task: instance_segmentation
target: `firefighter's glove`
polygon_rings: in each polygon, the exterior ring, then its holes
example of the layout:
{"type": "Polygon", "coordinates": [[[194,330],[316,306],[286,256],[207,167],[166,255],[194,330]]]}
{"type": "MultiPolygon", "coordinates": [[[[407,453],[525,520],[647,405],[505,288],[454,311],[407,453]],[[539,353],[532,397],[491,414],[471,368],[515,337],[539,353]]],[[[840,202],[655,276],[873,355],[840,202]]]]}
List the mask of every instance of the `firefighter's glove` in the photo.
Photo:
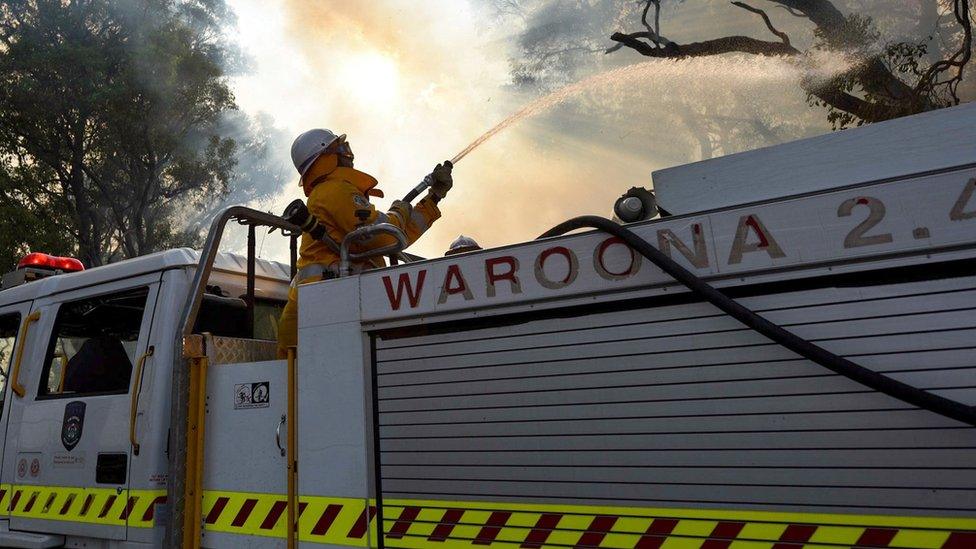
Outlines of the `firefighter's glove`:
{"type": "Polygon", "coordinates": [[[450,161],[446,161],[436,166],[430,174],[431,179],[430,192],[439,199],[443,199],[451,189],[453,185],[452,171],[453,167],[450,161]]]}

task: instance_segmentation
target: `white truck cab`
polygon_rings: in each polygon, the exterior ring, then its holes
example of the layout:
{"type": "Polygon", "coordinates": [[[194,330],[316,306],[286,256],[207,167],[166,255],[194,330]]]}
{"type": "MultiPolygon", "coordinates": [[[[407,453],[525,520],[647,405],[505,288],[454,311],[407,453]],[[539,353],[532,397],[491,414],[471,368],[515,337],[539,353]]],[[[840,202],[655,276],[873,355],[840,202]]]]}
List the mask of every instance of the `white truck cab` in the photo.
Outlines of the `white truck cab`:
{"type": "MultiPolygon", "coordinates": [[[[0,432],[3,461],[0,483],[2,518],[0,545],[59,547],[68,539],[94,547],[122,542],[161,545],[162,529],[152,527],[165,522],[172,365],[183,350],[174,345],[181,315],[199,260],[199,253],[188,249],[175,249],[89,270],[64,271],[57,259],[35,254],[24,266],[36,281],[0,290],[0,350],[5,374],[0,432]]],[[[248,306],[246,258],[222,253],[216,257],[201,302],[194,328],[196,332],[260,342],[250,346],[254,360],[274,359],[276,320],[287,296],[290,273],[288,266],[256,260],[252,306],[248,306]]],[[[282,409],[271,424],[272,433],[282,409]]]]}

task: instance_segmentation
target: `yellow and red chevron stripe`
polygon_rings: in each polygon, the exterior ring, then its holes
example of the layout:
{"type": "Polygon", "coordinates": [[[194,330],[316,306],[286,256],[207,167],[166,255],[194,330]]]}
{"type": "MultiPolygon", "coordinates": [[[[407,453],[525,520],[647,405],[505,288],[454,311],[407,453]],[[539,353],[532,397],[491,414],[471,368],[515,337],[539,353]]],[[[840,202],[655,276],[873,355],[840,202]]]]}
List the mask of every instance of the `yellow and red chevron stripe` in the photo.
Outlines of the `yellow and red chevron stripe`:
{"type": "Polygon", "coordinates": [[[37,486],[33,485],[0,485],[0,507],[15,517],[95,524],[148,528],[153,527],[156,506],[166,502],[165,490],[121,490],[101,488],[37,486]]]}
{"type": "Polygon", "coordinates": [[[976,549],[976,519],[764,512],[659,508],[609,507],[469,502],[383,500],[385,545],[390,548],[423,548],[434,547],[475,549],[481,547],[540,549],[550,548],[609,549],[829,549],[857,547],[914,549],[976,549]]]}
{"type": "MultiPolygon", "coordinates": [[[[976,518],[951,518],[624,507],[455,501],[385,500],[383,507],[386,548],[414,548],[477,549],[484,546],[505,549],[821,549],[858,548],[933,549],[976,549],[976,518]]],[[[0,485],[0,507],[16,517],[146,528],[153,527],[156,507],[166,502],[165,490],[118,490],[97,488],[0,485]]],[[[299,497],[299,539],[304,542],[351,546],[376,546],[377,511],[374,502],[363,499],[305,496],[299,497]]],[[[282,538],[286,535],[286,497],[282,494],[205,491],[201,519],[206,530],[240,535],[282,538]]]]}
{"type": "MultiPolygon", "coordinates": [[[[203,517],[205,530],[221,532],[274,537],[286,537],[286,496],[255,493],[205,491],[203,498],[203,517]]],[[[361,546],[365,545],[370,526],[375,524],[376,507],[371,505],[367,508],[365,499],[302,496],[299,500],[299,537],[304,541],[327,544],[361,546]]]]}
{"type": "MultiPolygon", "coordinates": [[[[913,549],[976,549],[976,519],[764,512],[657,508],[606,507],[507,503],[385,500],[383,505],[386,548],[417,548],[474,549],[485,547],[532,549],[560,548],[601,549],[831,549],[857,547],[913,549]]],[[[376,545],[376,507],[363,499],[301,496],[299,500],[299,539],[306,542],[353,546],[376,545]]],[[[204,527],[211,531],[284,538],[286,530],[286,496],[233,492],[207,492],[204,496],[204,527]]]]}

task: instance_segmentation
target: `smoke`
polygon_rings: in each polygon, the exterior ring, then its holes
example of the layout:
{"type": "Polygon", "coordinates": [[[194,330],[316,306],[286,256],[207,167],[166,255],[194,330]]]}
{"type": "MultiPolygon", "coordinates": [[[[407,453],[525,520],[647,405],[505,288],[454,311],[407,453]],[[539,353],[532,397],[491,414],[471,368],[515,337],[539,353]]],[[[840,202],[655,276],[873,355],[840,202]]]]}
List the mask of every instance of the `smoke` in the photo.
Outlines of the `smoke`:
{"type": "MultiPolygon", "coordinates": [[[[377,177],[388,197],[379,206],[405,194],[435,163],[451,157],[512,114],[526,108],[525,116],[472,151],[455,170],[455,188],[442,205],[443,217],[414,247],[415,254],[439,256],[459,233],[473,236],[486,248],[530,239],[568,217],[588,213],[608,215],[614,199],[632,186],[649,186],[651,170],[822,133],[828,129],[822,113],[809,107],[798,83],[803,71],[781,59],[739,56],[678,61],[651,61],[627,50],[603,55],[611,31],[640,23],[622,11],[640,3],[625,0],[503,2],[505,10],[491,11],[489,2],[459,0],[347,2],[233,0],[244,44],[256,67],[253,74],[237,80],[234,91],[244,110],[266,110],[290,136],[312,127],[326,127],[348,135],[356,154],[356,167],[377,177]],[[540,100],[559,85],[540,86],[541,81],[519,81],[518,63],[529,61],[532,45],[565,37],[569,52],[543,67],[542,76],[570,82],[569,90],[540,100]],[[567,9],[586,8],[567,17],[567,9]]],[[[685,10],[688,2],[662,12],[662,24],[676,40],[733,34],[753,35],[765,28],[753,15],[723,5],[685,10]],[[724,10],[726,17],[707,17],[711,10],[724,10]]],[[[835,74],[850,63],[835,56],[815,61],[824,76],[835,74]]],[[[279,207],[301,194],[290,184],[276,202],[279,207]]],[[[793,32],[805,23],[789,16],[783,26],[793,32]]]]}
{"type": "MultiPolygon", "coordinates": [[[[347,135],[356,155],[356,167],[377,177],[388,198],[377,201],[380,208],[406,193],[439,162],[449,158],[484,127],[483,123],[515,105],[504,105],[502,89],[508,80],[508,65],[497,37],[482,28],[484,13],[480,7],[463,2],[425,2],[391,1],[341,4],[296,0],[279,2],[274,8],[256,0],[237,0],[233,3],[238,15],[242,41],[257,71],[236,80],[234,93],[244,110],[266,110],[291,137],[312,127],[324,127],[347,135]]],[[[467,206],[463,196],[475,183],[461,184],[465,175],[459,170],[457,189],[444,216],[462,216],[467,206]]],[[[428,246],[419,252],[432,255],[456,236],[432,232],[418,245],[428,246]]],[[[294,172],[285,192],[276,199],[276,209],[301,196],[294,172]]]]}

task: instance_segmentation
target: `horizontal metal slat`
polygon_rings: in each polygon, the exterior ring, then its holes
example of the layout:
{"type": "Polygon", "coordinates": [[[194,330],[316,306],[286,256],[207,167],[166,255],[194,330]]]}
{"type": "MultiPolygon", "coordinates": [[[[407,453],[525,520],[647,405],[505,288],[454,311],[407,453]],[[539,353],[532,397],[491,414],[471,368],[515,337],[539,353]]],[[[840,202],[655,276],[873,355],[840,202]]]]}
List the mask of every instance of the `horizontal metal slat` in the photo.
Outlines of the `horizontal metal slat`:
{"type": "MultiPolygon", "coordinates": [[[[723,351],[716,358],[734,350],[748,348],[754,353],[753,360],[793,358],[797,356],[752,331],[678,337],[632,342],[625,347],[617,343],[588,344],[557,349],[535,349],[444,357],[432,357],[394,362],[377,362],[377,370],[379,374],[413,371],[417,372],[444,369],[480,368],[510,364],[528,365],[556,361],[605,358],[640,354],[659,358],[670,353],[699,353],[710,350],[723,351]]],[[[931,331],[916,328],[912,331],[871,337],[816,339],[811,340],[836,354],[844,355],[907,352],[923,349],[939,349],[971,347],[976,339],[976,328],[931,331]]],[[[691,357],[690,361],[705,360],[691,357]]]]}
{"type": "MultiPolygon", "coordinates": [[[[467,396],[505,394],[523,394],[531,392],[564,391],[593,391],[611,387],[677,387],[681,385],[704,385],[719,382],[737,382],[744,383],[772,379],[793,379],[800,383],[805,379],[820,377],[840,377],[811,361],[797,361],[727,366],[720,368],[691,368],[656,371],[637,371],[602,374],[598,376],[565,376],[477,382],[421,385],[379,389],[379,401],[408,399],[443,398],[467,396]]],[[[923,371],[895,372],[888,376],[916,387],[962,387],[976,384],[976,357],[969,357],[971,368],[940,369],[935,365],[923,371]]]]}
{"type": "Polygon", "coordinates": [[[941,510],[976,511],[976,491],[918,489],[840,488],[835,486],[818,488],[789,486],[777,487],[689,485],[668,485],[646,486],[623,483],[536,483],[501,481],[487,482],[422,480],[418,481],[384,480],[384,492],[421,499],[442,496],[480,497],[485,496],[515,496],[536,499],[555,498],[572,498],[577,500],[600,499],[613,501],[676,502],[721,503],[761,506],[770,505],[827,506],[841,508],[853,508],[852,501],[863,502],[862,506],[883,509],[909,509],[921,511],[941,510]]]}
{"type": "MultiPolygon", "coordinates": [[[[628,349],[667,348],[673,342],[685,341],[689,338],[706,340],[705,345],[711,347],[734,345],[744,345],[768,341],[765,337],[728,318],[698,319],[692,327],[686,322],[676,328],[666,324],[657,324],[651,329],[642,326],[629,328],[622,332],[618,328],[593,331],[586,334],[577,333],[547,336],[544,340],[535,343],[519,341],[514,347],[507,339],[467,344],[457,349],[433,348],[424,353],[402,358],[383,358],[379,364],[386,365],[400,360],[431,359],[448,357],[457,358],[472,355],[546,350],[557,353],[584,348],[609,348],[628,349]]],[[[968,309],[926,313],[921,315],[893,316],[853,320],[840,320],[828,323],[803,324],[798,317],[780,324],[789,331],[805,339],[816,341],[909,333],[916,330],[930,332],[974,327],[974,309],[968,309]]]]}
{"type": "Polygon", "coordinates": [[[786,398],[770,398],[762,396],[749,398],[700,401],[674,401],[649,404],[644,402],[609,404],[590,406],[568,405],[540,407],[515,406],[506,408],[408,411],[381,413],[380,425],[476,422],[574,420],[631,417],[654,418],[671,418],[693,416],[735,416],[745,414],[776,414],[849,410],[908,409],[913,407],[895,399],[868,389],[856,393],[794,396],[786,398]]]}
{"type": "Polygon", "coordinates": [[[533,467],[582,467],[594,462],[600,467],[672,467],[695,468],[704,467],[727,468],[734,466],[743,467],[818,468],[891,468],[903,470],[891,474],[906,474],[910,470],[922,470],[931,468],[976,469],[976,449],[931,448],[798,449],[794,448],[766,449],[747,450],[691,450],[619,451],[603,450],[578,454],[571,452],[509,452],[502,450],[478,452],[476,456],[469,452],[440,452],[433,454],[422,452],[406,452],[381,454],[382,465],[426,465],[434,468],[455,465],[474,465],[518,468],[533,467]]]}
{"type": "Polygon", "coordinates": [[[703,384],[638,387],[622,387],[566,391],[530,392],[519,394],[506,393],[487,395],[473,395],[403,400],[385,400],[378,403],[380,412],[470,409],[580,405],[598,406],[615,403],[642,402],[650,406],[656,403],[690,400],[702,401],[759,397],[768,399],[787,398],[793,395],[816,394],[820,395],[856,393],[862,389],[860,385],[846,378],[836,376],[828,377],[717,382],[703,384]]]}
{"type": "Polygon", "coordinates": [[[709,433],[755,431],[768,431],[772,432],[794,430],[837,429],[855,430],[888,428],[919,429],[963,426],[959,422],[919,409],[864,412],[799,413],[776,415],[691,417],[681,418],[649,418],[573,420],[547,421],[543,422],[527,420],[502,423],[461,423],[457,424],[380,426],[380,439],[424,437],[558,436],[569,433],[609,434],[636,433],[696,432],[709,433]]]}
{"type": "MultiPolygon", "coordinates": [[[[753,349],[746,348],[702,352],[690,358],[684,355],[653,355],[653,360],[649,360],[643,355],[616,357],[602,360],[586,359],[482,367],[475,370],[463,369],[444,369],[378,376],[379,388],[416,386],[426,384],[451,384],[461,386],[466,383],[476,384],[496,380],[530,380],[541,377],[577,377],[581,379],[599,377],[617,372],[655,372],[660,376],[668,370],[687,369],[697,370],[703,376],[709,371],[754,367],[763,372],[767,366],[774,368],[807,361],[783,349],[781,354],[787,359],[768,359],[764,362],[757,361],[753,349]]],[[[951,368],[964,367],[976,362],[976,340],[972,345],[964,348],[942,350],[918,349],[896,353],[866,354],[847,355],[859,364],[880,371],[951,368]]]]}
{"type": "MultiPolygon", "coordinates": [[[[759,313],[764,317],[803,337],[814,338],[879,334],[904,330],[906,326],[916,325],[934,329],[941,327],[948,328],[970,325],[976,305],[976,294],[960,302],[943,303],[922,299],[906,303],[899,301],[872,303],[868,306],[849,305],[833,307],[830,315],[816,315],[817,311],[805,309],[791,309],[759,313]]],[[[728,315],[666,321],[660,321],[622,326],[603,327],[598,325],[572,331],[560,330],[538,335],[513,336],[439,344],[426,344],[410,348],[378,352],[378,360],[384,362],[417,358],[537,348],[553,348],[563,345],[578,345],[590,343],[647,339],[702,333],[745,331],[749,329],[728,315]]]]}
{"type": "Polygon", "coordinates": [[[516,469],[475,465],[468,466],[450,466],[430,467],[419,465],[387,465],[382,468],[384,483],[388,480],[451,480],[489,483],[499,481],[534,482],[611,483],[655,486],[680,484],[693,485],[710,484],[714,485],[791,486],[847,487],[852,486],[885,488],[946,489],[976,491],[976,469],[919,470],[909,473],[904,470],[865,468],[835,469],[761,468],[746,469],[734,468],[637,467],[617,468],[600,466],[572,468],[560,467],[539,467],[516,469]]]}
{"type": "MultiPolygon", "coordinates": [[[[948,428],[940,429],[854,431],[767,432],[753,433],[631,434],[599,435],[584,434],[560,437],[506,437],[407,439],[389,439],[382,442],[382,453],[409,452],[475,452],[503,450],[510,452],[586,451],[639,451],[654,452],[671,449],[678,450],[690,449],[706,451],[715,449],[748,450],[783,448],[809,449],[814,448],[903,448],[976,447],[976,428],[948,428]]],[[[591,456],[585,463],[598,462],[599,456],[591,456]]]]}

